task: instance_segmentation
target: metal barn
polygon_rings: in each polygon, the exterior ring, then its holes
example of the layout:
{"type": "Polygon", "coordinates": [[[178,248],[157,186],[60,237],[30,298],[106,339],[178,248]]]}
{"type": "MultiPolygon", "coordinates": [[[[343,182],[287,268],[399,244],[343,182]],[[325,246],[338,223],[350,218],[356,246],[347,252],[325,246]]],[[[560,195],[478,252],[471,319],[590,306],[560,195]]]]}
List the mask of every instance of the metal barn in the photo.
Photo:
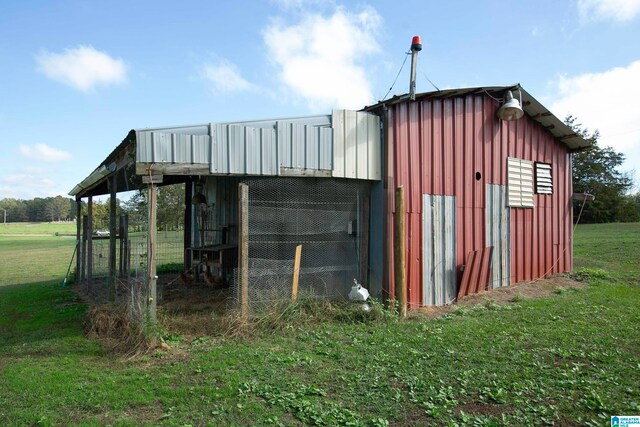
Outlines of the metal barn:
{"type": "Polygon", "coordinates": [[[412,102],[405,94],[365,109],[380,115],[384,130],[384,175],[382,183],[374,187],[372,195],[371,276],[382,282],[385,296],[395,296],[394,261],[394,191],[399,185],[405,189],[405,235],[407,299],[410,307],[449,304],[466,294],[569,271],[572,267],[572,192],[571,153],[586,148],[590,145],[519,86],[509,87],[487,87],[446,90],[420,94],[412,102]],[[524,116],[517,120],[500,120],[496,114],[507,91],[520,91],[524,116]]]}

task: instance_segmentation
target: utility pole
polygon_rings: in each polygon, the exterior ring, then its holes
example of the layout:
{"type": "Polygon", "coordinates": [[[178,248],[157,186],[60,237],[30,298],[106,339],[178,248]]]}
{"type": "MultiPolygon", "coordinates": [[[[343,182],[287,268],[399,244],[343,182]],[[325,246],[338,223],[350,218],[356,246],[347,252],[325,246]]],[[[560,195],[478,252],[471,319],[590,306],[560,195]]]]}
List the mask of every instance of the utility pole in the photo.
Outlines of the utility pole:
{"type": "Polygon", "coordinates": [[[5,209],[3,209],[4,213],[4,224],[6,224],[7,212],[7,210],[5,209]]]}

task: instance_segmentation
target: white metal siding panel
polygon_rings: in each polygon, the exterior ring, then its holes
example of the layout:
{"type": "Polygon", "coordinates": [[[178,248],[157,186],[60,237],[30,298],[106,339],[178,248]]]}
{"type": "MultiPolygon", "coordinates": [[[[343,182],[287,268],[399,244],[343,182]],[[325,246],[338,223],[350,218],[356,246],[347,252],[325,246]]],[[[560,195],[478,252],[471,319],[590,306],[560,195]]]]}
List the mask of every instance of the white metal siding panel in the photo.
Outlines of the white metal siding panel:
{"type": "Polygon", "coordinates": [[[175,143],[175,163],[185,163],[189,164],[194,163],[191,153],[190,140],[190,136],[181,134],[172,134],[172,143],[175,143]]]}
{"type": "Polygon", "coordinates": [[[322,170],[332,170],[333,160],[333,154],[332,145],[334,132],[332,128],[324,127],[319,127],[319,148],[320,154],[318,167],[322,170]]]}
{"type": "Polygon", "coordinates": [[[333,138],[333,177],[345,177],[345,137],[344,133],[345,123],[344,118],[345,110],[333,110],[332,126],[334,130],[333,138]]]}
{"type": "Polygon", "coordinates": [[[378,117],[376,116],[367,115],[369,140],[368,147],[368,179],[379,180],[381,179],[381,156],[380,125],[378,117]]]}
{"type": "Polygon", "coordinates": [[[228,125],[229,147],[229,174],[246,174],[245,155],[245,141],[244,126],[232,125],[228,125]]]}
{"type": "Polygon", "coordinates": [[[257,175],[261,174],[261,157],[262,159],[261,140],[260,129],[245,127],[246,157],[246,173],[250,175],[257,175]]]}
{"type": "Polygon", "coordinates": [[[278,121],[276,126],[277,130],[278,158],[278,175],[280,172],[280,167],[292,167],[291,160],[291,124],[282,121],[278,121]]]}
{"type": "Polygon", "coordinates": [[[368,172],[368,146],[369,140],[367,119],[367,115],[355,113],[357,122],[356,129],[356,145],[357,149],[356,166],[356,175],[358,179],[367,179],[369,175],[368,172]]]}
{"type": "Polygon", "coordinates": [[[305,149],[305,163],[304,167],[308,169],[319,169],[319,159],[320,155],[319,148],[319,128],[312,126],[306,126],[305,149]]]}
{"type": "Polygon", "coordinates": [[[290,142],[291,147],[292,157],[291,167],[298,168],[305,168],[305,151],[306,129],[305,125],[296,124],[292,124],[291,127],[292,130],[291,135],[292,138],[290,142]]]}
{"type": "Polygon", "coordinates": [[[373,114],[344,110],[334,110],[332,123],[325,116],[315,121],[307,118],[272,121],[237,123],[212,123],[206,126],[206,133],[190,134],[182,132],[137,131],[137,161],[143,163],[208,164],[210,174],[280,175],[282,167],[312,171],[331,171],[331,176],[362,179],[381,179],[381,166],[379,118],[373,114]]]}
{"type": "Polygon", "coordinates": [[[456,272],[456,240],[455,236],[456,208],[455,196],[438,196],[424,194],[423,199],[423,295],[423,305],[444,305],[452,303],[455,298],[457,289],[456,272]]]}
{"type": "Polygon", "coordinates": [[[492,289],[510,285],[510,210],[507,206],[506,199],[507,189],[500,185],[486,184],[486,207],[485,211],[486,219],[486,246],[492,246],[493,250],[491,266],[491,276],[490,285],[492,289]]]}
{"type": "Polygon", "coordinates": [[[345,158],[345,178],[357,178],[357,113],[354,111],[345,110],[344,130],[345,158]]]}
{"type": "Polygon", "coordinates": [[[261,137],[262,159],[261,173],[265,175],[277,175],[278,172],[276,150],[277,150],[275,129],[269,129],[261,128],[260,133],[261,137]]]}

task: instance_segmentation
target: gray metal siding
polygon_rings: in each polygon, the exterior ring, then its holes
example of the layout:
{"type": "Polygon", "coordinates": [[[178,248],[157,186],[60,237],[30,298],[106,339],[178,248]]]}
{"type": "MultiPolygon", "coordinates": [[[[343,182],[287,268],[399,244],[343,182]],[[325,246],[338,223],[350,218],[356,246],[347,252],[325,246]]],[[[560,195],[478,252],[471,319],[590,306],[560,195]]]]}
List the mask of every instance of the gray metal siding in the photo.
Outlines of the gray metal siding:
{"type": "Polygon", "coordinates": [[[375,180],[381,179],[379,118],[373,114],[344,110],[335,110],[332,116],[320,116],[313,118],[237,123],[213,123],[206,126],[208,135],[199,133],[206,127],[198,127],[198,135],[189,135],[176,128],[179,132],[148,130],[137,131],[137,162],[145,163],[207,164],[212,175],[281,175],[283,167],[286,174],[313,176],[309,171],[325,171],[328,176],[375,180]]]}
{"type": "Polygon", "coordinates": [[[456,269],[456,201],[455,196],[423,195],[423,276],[424,280],[423,287],[423,304],[440,306],[452,303],[455,299],[457,290],[456,269]]]}
{"type": "Polygon", "coordinates": [[[493,246],[493,252],[491,266],[491,271],[490,288],[496,288],[510,285],[510,210],[507,204],[507,189],[500,185],[486,184],[486,246],[493,246]]]}

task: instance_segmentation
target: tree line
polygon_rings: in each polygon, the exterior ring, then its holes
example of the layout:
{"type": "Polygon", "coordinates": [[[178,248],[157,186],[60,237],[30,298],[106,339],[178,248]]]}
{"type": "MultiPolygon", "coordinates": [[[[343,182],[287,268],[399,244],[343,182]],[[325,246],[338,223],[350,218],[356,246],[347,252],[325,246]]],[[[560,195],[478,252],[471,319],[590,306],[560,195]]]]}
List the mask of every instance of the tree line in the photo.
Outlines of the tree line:
{"type": "MultiPolygon", "coordinates": [[[[37,198],[26,200],[7,198],[0,200],[0,222],[4,222],[4,213],[6,210],[6,222],[40,222],[71,221],[75,220],[77,215],[75,200],[67,197],[58,196],[45,198],[37,198]]],[[[169,230],[176,230],[184,228],[184,183],[157,188],[157,224],[160,229],[169,230]]],[[[130,226],[141,227],[146,223],[148,206],[146,190],[135,191],[132,197],[123,201],[116,198],[116,215],[128,214],[130,226]]],[[[92,208],[93,212],[93,230],[109,230],[109,216],[110,198],[103,201],[94,200],[92,208]]],[[[87,214],[87,203],[82,201],[82,213],[87,214]]]]}
{"type": "Polygon", "coordinates": [[[625,161],[625,155],[609,147],[600,147],[598,130],[592,133],[577,122],[576,118],[569,116],[564,120],[566,124],[592,145],[590,149],[573,154],[572,160],[573,188],[574,193],[587,193],[595,196],[595,200],[584,203],[580,201],[574,201],[574,222],[580,214],[580,223],[636,222],[640,221],[640,192],[633,193],[634,183],[632,171],[624,172],[619,169],[625,161]]]}

